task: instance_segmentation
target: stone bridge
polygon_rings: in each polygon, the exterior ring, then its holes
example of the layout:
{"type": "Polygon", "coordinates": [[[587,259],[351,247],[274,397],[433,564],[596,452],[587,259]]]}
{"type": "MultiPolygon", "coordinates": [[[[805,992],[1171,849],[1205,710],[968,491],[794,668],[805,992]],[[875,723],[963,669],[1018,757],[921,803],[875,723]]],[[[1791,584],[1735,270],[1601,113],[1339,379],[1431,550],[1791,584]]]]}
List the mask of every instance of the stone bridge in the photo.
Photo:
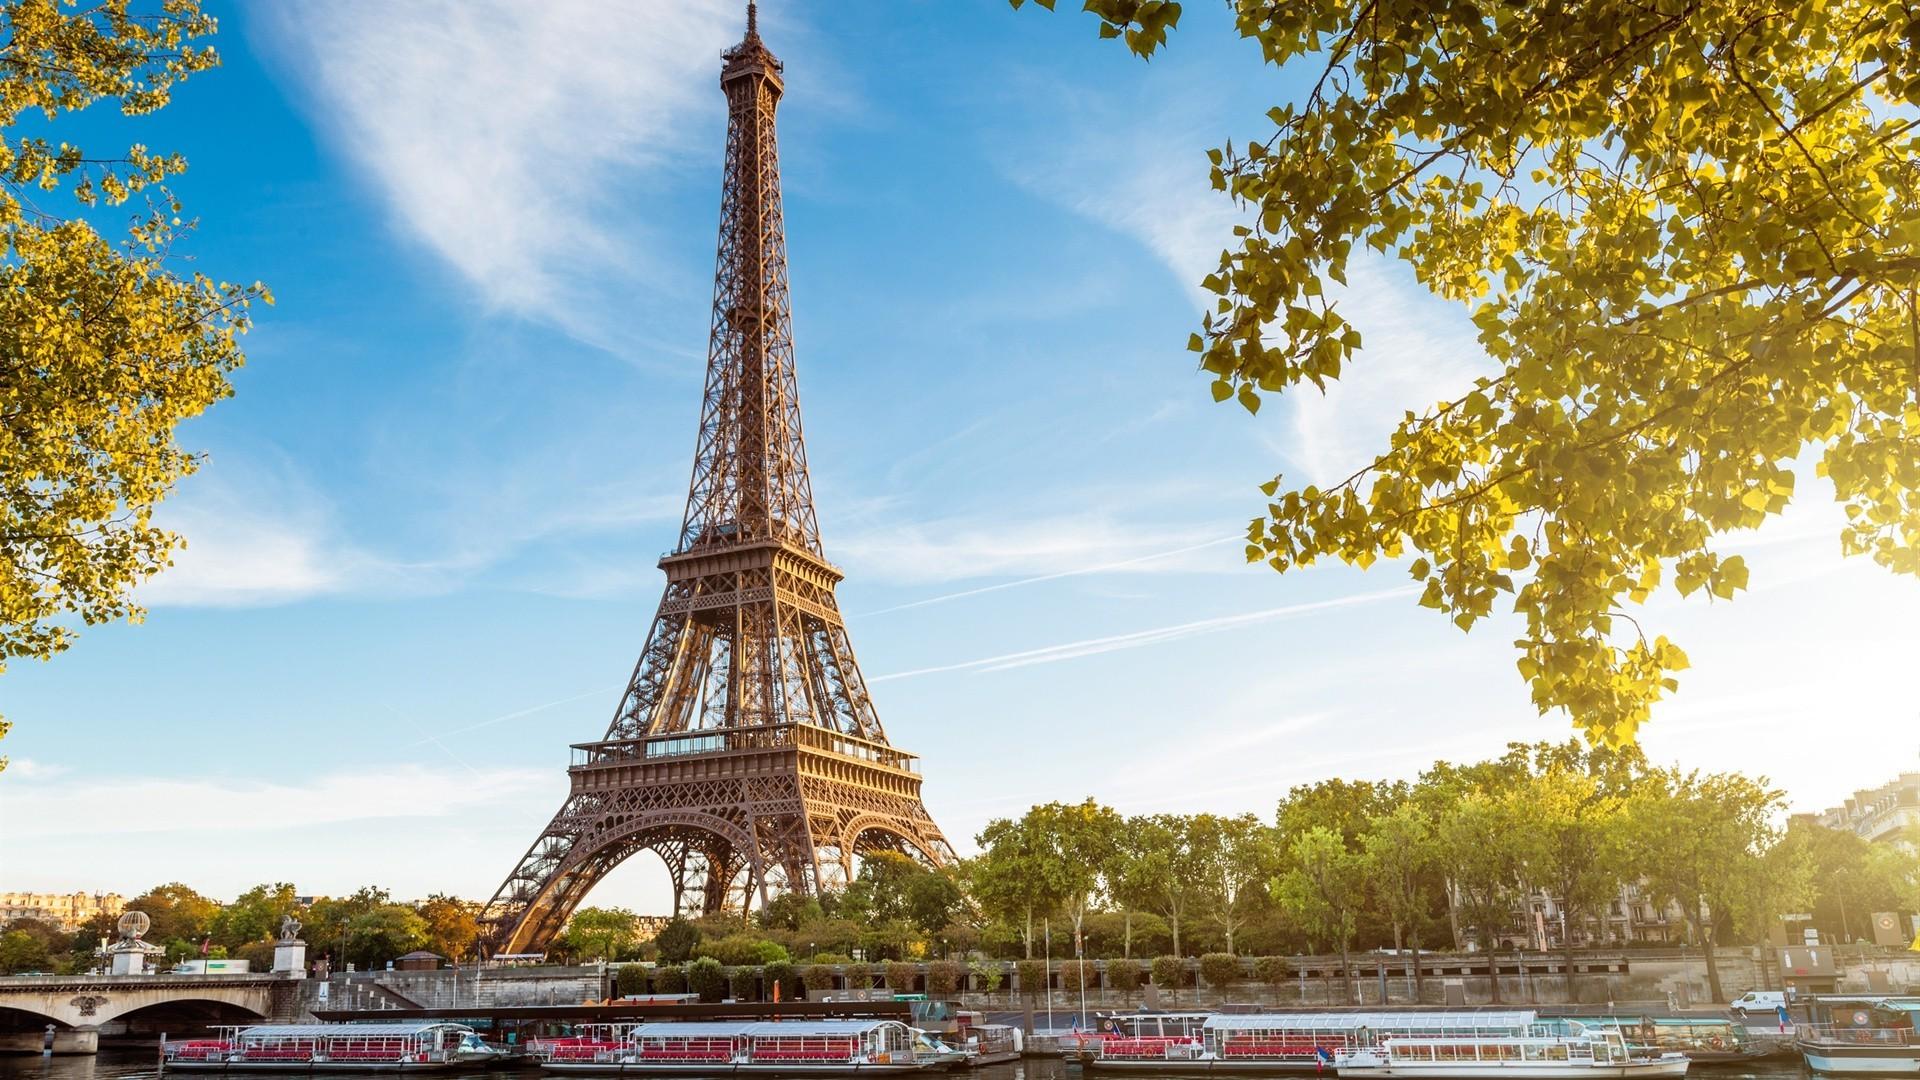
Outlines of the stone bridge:
{"type": "Polygon", "coordinates": [[[0,1051],[40,1050],[47,1025],[54,1025],[56,1053],[93,1053],[101,1035],[146,1035],[200,1028],[210,1024],[254,1022],[292,1012],[296,995],[296,982],[284,976],[265,974],[163,975],[129,976],[0,976],[0,1051]]]}

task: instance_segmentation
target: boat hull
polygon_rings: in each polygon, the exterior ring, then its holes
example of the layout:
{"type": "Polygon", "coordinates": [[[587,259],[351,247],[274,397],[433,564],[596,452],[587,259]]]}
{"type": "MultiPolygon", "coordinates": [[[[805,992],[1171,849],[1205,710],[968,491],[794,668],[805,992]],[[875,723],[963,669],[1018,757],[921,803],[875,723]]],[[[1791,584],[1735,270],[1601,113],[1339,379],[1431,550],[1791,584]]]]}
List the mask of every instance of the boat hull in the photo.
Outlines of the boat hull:
{"type": "Polygon", "coordinates": [[[1211,1058],[1156,1060],[1116,1060],[1082,1059],[1082,1067],[1091,1071],[1139,1072],[1174,1075],[1198,1075],[1212,1073],[1235,1075],[1303,1075],[1331,1071],[1308,1061],[1268,1060],[1241,1058],[1225,1059],[1211,1058]]]}
{"type": "Polygon", "coordinates": [[[710,1076],[733,1075],[790,1076],[859,1074],[872,1075],[901,1074],[925,1071],[930,1067],[925,1063],[844,1063],[800,1064],[705,1062],[549,1062],[541,1064],[543,1070],[559,1073],[610,1075],[710,1076]]]}
{"type": "Polygon", "coordinates": [[[1371,1078],[1434,1078],[1438,1080],[1570,1080],[1574,1078],[1592,1078],[1596,1080],[1675,1080],[1686,1075],[1688,1062],[1684,1059],[1677,1061],[1633,1062],[1614,1064],[1577,1064],[1554,1062],[1472,1062],[1387,1065],[1339,1066],[1338,1076],[1352,1080],[1371,1078]]]}
{"type": "Polygon", "coordinates": [[[1802,1045],[1801,1051],[1809,1068],[1821,1073],[1920,1076],[1920,1045],[1891,1047],[1861,1046],[1818,1046],[1802,1045]]]}
{"type": "Polygon", "coordinates": [[[162,1071],[232,1073],[337,1073],[442,1071],[457,1067],[485,1067],[472,1062],[370,1062],[288,1061],[258,1062],[228,1061],[173,1061],[165,1063],[162,1071]]]}

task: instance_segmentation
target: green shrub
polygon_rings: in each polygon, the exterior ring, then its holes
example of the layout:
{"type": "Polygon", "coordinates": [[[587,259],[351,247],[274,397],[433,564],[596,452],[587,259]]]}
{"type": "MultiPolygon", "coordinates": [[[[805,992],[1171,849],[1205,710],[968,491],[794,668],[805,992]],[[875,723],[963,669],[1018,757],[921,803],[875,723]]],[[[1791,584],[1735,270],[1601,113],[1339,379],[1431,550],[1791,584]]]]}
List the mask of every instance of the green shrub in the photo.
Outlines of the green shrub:
{"type": "Polygon", "coordinates": [[[1241,980],[1242,972],[1238,958],[1228,953],[1206,953],[1200,957],[1200,974],[1210,988],[1224,989],[1241,980]]]}
{"type": "Polygon", "coordinates": [[[1270,985],[1277,986],[1289,980],[1292,974],[1290,966],[1285,958],[1276,956],[1262,956],[1255,960],[1255,972],[1257,980],[1270,985]]]}
{"type": "Polygon", "coordinates": [[[698,955],[711,956],[725,965],[759,966],[768,963],[790,959],[787,950],[776,942],[745,933],[737,933],[708,942],[703,942],[695,949],[698,955]]]}
{"type": "Polygon", "coordinates": [[[867,990],[873,988],[873,971],[866,963],[850,963],[845,965],[844,972],[847,989],[852,990],[867,990]]]}
{"type": "Polygon", "coordinates": [[[764,994],[770,999],[775,985],[781,987],[781,1000],[786,1001],[805,1000],[804,990],[798,970],[790,961],[775,961],[765,965],[761,971],[765,984],[764,994]]]}
{"type": "Polygon", "coordinates": [[[1137,961],[1127,958],[1107,959],[1105,968],[1107,985],[1112,989],[1123,992],[1137,991],[1141,983],[1141,967],[1137,961]]]}
{"type": "Polygon", "coordinates": [[[703,1003],[717,1003],[725,998],[727,990],[727,969],[712,957],[700,957],[686,967],[686,979],[688,991],[697,994],[703,1003]]]}
{"type": "Polygon", "coordinates": [[[1067,960],[1061,962],[1059,970],[1061,989],[1070,993],[1076,993],[1092,983],[1096,974],[1092,961],[1080,960],[1067,960]]]}
{"type": "Polygon", "coordinates": [[[646,994],[647,968],[634,962],[622,965],[617,971],[615,978],[616,993],[620,996],[637,996],[646,994]]]}
{"type": "Polygon", "coordinates": [[[1025,959],[1016,962],[1015,968],[1017,981],[1021,993],[1028,996],[1039,996],[1048,990],[1048,966],[1044,960],[1025,959]]]}
{"type": "Polygon", "coordinates": [[[980,962],[972,965],[971,970],[985,992],[992,993],[999,990],[1004,980],[1004,973],[1003,966],[998,963],[980,962]]]}
{"type": "Polygon", "coordinates": [[[676,965],[662,965],[655,968],[653,979],[655,992],[662,994],[677,994],[687,992],[687,981],[684,969],[676,965]]]}
{"type": "Polygon", "coordinates": [[[927,982],[927,991],[930,996],[944,997],[955,994],[964,983],[967,973],[966,965],[951,961],[936,961],[928,965],[927,982]]]}
{"type": "Polygon", "coordinates": [[[813,955],[810,959],[813,963],[831,965],[847,965],[853,962],[851,957],[844,954],[829,952],[821,952],[813,955]]]}
{"type": "Polygon", "coordinates": [[[759,977],[757,968],[748,966],[738,966],[727,970],[729,989],[734,1000],[744,1002],[757,1000],[759,977]]]}
{"type": "Polygon", "coordinates": [[[1164,992],[1174,992],[1181,988],[1185,978],[1185,965],[1182,958],[1164,954],[1151,962],[1152,983],[1164,992]]]}
{"type": "Polygon", "coordinates": [[[803,979],[806,989],[813,991],[830,991],[836,989],[836,975],[832,967],[826,964],[813,964],[804,970],[803,979]]]}
{"type": "Polygon", "coordinates": [[[887,963],[884,968],[886,985],[897,993],[915,993],[915,981],[919,973],[918,964],[896,961],[887,963]]]}

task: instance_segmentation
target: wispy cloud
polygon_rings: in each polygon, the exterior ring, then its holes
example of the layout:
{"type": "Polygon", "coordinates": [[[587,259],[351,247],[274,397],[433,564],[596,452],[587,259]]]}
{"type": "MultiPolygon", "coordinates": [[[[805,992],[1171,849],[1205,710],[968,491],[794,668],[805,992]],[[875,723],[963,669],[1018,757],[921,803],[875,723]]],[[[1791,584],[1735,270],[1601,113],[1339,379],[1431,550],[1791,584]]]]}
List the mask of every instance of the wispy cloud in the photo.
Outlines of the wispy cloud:
{"type": "Polygon", "coordinates": [[[652,239],[621,199],[637,177],[716,154],[721,100],[713,85],[719,50],[740,36],[741,5],[730,0],[686,0],[671,4],[614,4],[569,0],[529,4],[503,0],[427,0],[401,5],[362,0],[274,7],[276,35],[315,92],[308,108],[367,175],[399,225],[455,269],[493,309],[548,322],[595,344],[608,344],[608,328],[596,311],[619,294],[604,279],[630,283],[659,272],[652,239]]]}
{"type": "Polygon", "coordinates": [[[1322,600],[1281,606],[1253,612],[1209,618],[1115,635],[1101,636],[978,659],[882,675],[868,680],[875,683],[933,674],[967,671],[995,671],[1065,661],[1103,653],[1146,647],[1202,635],[1240,629],[1265,622],[1411,595],[1419,591],[1417,587],[1401,587],[1322,600]]]}
{"type": "Polygon", "coordinates": [[[446,817],[474,805],[540,788],[552,782],[551,770],[489,769],[471,775],[438,768],[408,766],[322,775],[304,783],[256,783],[225,777],[194,779],[124,778],[35,785],[29,794],[0,784],[0,816],[8,839],[67,835],[268,830],[368,820],[446,817]]]}
{"type": "Polygon", "coordinates": [[[1179,556],[1244,540],[1243,536],[1235,535],[1206,540],[1163,551],[1150,553],[1112,562],[1042,574],[943,594],[862,613],[867,616],[881,615],[991,593],[1074,577],[1135,570],[1179,556]]]}
{"type": "Polygon", "coordinates": [[[831,541],[835,556],[867,580],[915,584],[1020,575],[1028,580],[966,591],[966,595],[1061,577],[1100,572],[1160,572],[1203,568],[1180,558],[1224,543],[1213,529],[1123,523],[1098,515],[1060,515],[1015,518],[963,518],[871,527],[860,533],[831,541]]]}

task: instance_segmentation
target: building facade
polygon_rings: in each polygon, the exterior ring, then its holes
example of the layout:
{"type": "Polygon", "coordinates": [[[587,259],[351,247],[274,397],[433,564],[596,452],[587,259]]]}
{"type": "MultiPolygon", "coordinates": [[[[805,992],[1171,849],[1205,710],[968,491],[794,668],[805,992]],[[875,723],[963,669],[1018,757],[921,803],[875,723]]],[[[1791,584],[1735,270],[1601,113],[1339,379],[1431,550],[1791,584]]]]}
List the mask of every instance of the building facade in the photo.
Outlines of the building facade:
{"type": "Polygon", "coordinates": [[[1858,791],[1841,806],[1828,809],[1815,817],[1818,823],[1830,829],[1849,831],[1871,842],[1911,841],[1915,833],[1920,831],[1920,772],[1906,772],[1891,782],[1878,788],[1858,791]]]}
{"type": "Polygon", "coordinates": [[[88,921],[101,914],[116,917],[124,911],[127,902],[121,895],[112,893],[50,893],[0,892],[0,925],[23,917],[56,923],[65,931],[77,930],[88,921]]]}

